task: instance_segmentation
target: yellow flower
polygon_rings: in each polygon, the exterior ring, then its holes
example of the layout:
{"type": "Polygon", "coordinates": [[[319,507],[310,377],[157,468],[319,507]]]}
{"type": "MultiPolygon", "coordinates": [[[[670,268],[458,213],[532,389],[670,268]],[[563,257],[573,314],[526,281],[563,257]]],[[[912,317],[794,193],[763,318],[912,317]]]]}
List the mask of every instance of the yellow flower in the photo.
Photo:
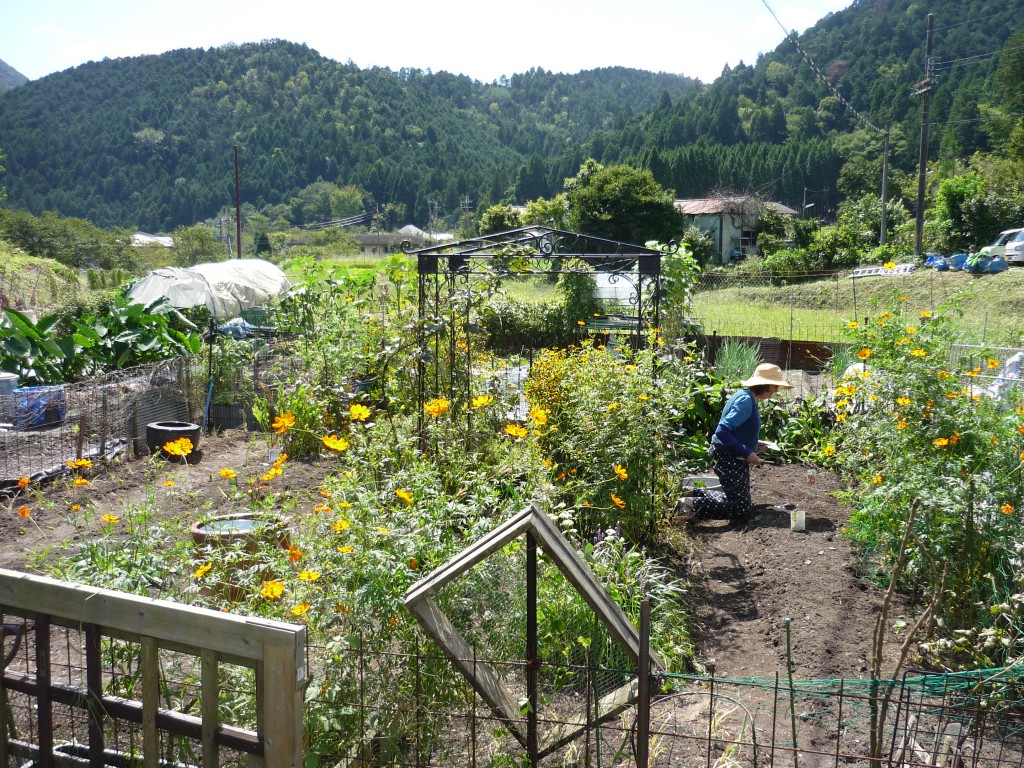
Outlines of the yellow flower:
{"type": "Polygon", "coordinates": [[[193,574],[195,579],[199,579],[206,575],[210,571],[212,567],[212,563],[205,563],[196,569],[193,574]]]}
{"type": "Polygon", "coordinates": [[[341,546],[337,547],[337,552],[344,554],[353,552],[353,547],[349,545],[344,545],[346,546],[341,546]]]}
{"type": "Polygon", "coordinates": [[[620,464],[616,464],[614,467],[614,471],[618,478],[623,481],[627,480],[629,475],[627,469],[620,464]]]}
{"type": "Polygon", "coordinates": [[[285,433],[296,424],[295,417],[292,413],[285,413],[277,416],[273,421],[271,426],[275,433],[280,434],[285,433]]]}
{"type": "Polygon", "coordinates": [[[923,357],[927,355],[927,353],[924,349],[918,348],[914,348],[916,349],[911,350],[911,355],[917,357],[923,357]]]}
{"type": "Polygon", "coordinates": [[[301,602],[293,607],[292,607],[291,611],[292,615],[297,616],[301,616],[308,612],[311,606],[308,602],[301,602]]]}
{"type": "Polygon", "coordinates": [[[319,514],[331,511],[331,506],[328,504],[322,503],[317,505],[313,509],[314,513],[319,514]]]}
{"type": "Polygon", "coordinates": [[[843,413],[841,413],[836,416],[836,421],[841,423],[845,421],[847,417],[847,414],[843,413]]]}
{"type": "Polygon", "coordinates": [[[446,398],[441,397],[430,400],[424,403],[424,410],[431,416],[436,418],[449,410],[450,404],[446,398]]]}
{"type": "Polygon", "coordinates": [[[980,374],[981,368],[975,368],[965,372],[967,376],[972,377],[976,377],[980,374]]]}
{"type": "Polygon", "coordinates": [[[339,502],[338,503],[338,507],[342,509],[347,509],[352,507],[353,505],[349,502],[343,500],[339,502]]]}
{"type": "Polygon", "coordinates": [[[583,326],[585,325],[585,321],[581,320],[577,320],[577,325],[579,326],[583,326]]]}
{"type": "Polygon", "coordinates": [[[931,318],[934,316],[933,315],[930,311],[926,310],[921,310],[919,315],[923,318],[931,318]]]}
{"type": "Polygon", "coordinates": [[[320,577],[320,572],[312,570],[302,570],[298,576],[298,580],[306,582],[313,582],[317,581],[320,577]]]}
{"type": "Polygon", "coordinates": [[[78,487],[89,485],[90,481],[84,478],[78,477],[73,481],[73,486],[78,487]]]}
{"type": "Polygon", "coordinates": [[[880,475],[875,475],[872,479],[872,483],[875,485],[880,485],[883,481],[883,477],[880,475]]]}
{"type": "Polygon", "coordinates": [[[901,295],[899,298],[901,302],[906,302],[908,301],[908,297],[905,295],[901,295]]]}
{"type": "Polygon", "coordinates": [[[620,407],[619,403],[617,402],[610,402],[607,407],[607,411],[612,411],[620,407]]]}
{"type": "Polygon", "coordinates": [[[911,399],[906,397],[901,396],[896,399],[897,404],[901,406],[905,406],[911,404],[911,399]]]}
{"type": "Polygon", "coordinates": [[[175,486],[175,481],[170,479],[164,481],[163,486],[166,487],[170,488],[175,486]]]}
{"type": "Polygon", "coordinates": [[[471,404],[471,408],[475,410],[483,408],[488,406],[494,402],[494,398],[489,394],[483,394],[472,398],[471,404]]]}
{"type": "Polygon", "coordinates": [[[169,441],[163,445],[163,449],[168,455],[175,456],[185,457],[192,453],[194,447],[189,437],[182,437],[173,441],[169,441]]]}
{"type": "Polygon", "coordinates": [[[885,311],[880,314],[880,318],[883,320],[887,320],[891,318],[891,313],[887,312],[889,311],[885,311]]]}
{"type": "Polygon", "coordinates": [[[950,440],[944,437],[940,437],[933,440],[933,444],[937,447],[945,447],[950,444],[950,440]]]}
{"type": "Polygon", "coordinates": [[[863,348],[858,351],[857,355],[859,359],[863,361],[868,359],[872,355],[872,350],[869,348],[863,348]]]}
{"type": "Polygon", "coordinates": [[[376,529],[378,533],[384,536],[388,536],[392,533],[386,527],[382,526],[378,526],[376,529]]]}
{"type": "Polygon", "coordinates": [[[536,407],[530,410],[531,419],[538,425],[545,425],[548,421],[548,413],[544,408],[536,407]]]}
{"type": "Polygon", "coordinates": [[[904,420],[899,420],[896,425],[897,429],[902,430],[906,428],[908,423],[904,420]]]}
{"type": "Polygon", "coordinates": [[[883,268],[887,270],[891,270],[895,268],[896,264],[896,263],[892,261],[887,261],[883,266],[883,268]]]}
{"type": "Polygon", "coordinates": [[[76,459],[65,462],[67,466],[74,469],[83,468],[92,468],[92,460],[85,458],[78,458],[76,459]]]}
{"type": "Polygon", "coordinates": [[[350,418],[354,421],[365,422],[370,417],[371,413],[370,408],[365,405],[357,403],[350,404],[350,418]]]}
{"type": "Polygon", "coordinates": [[[28,519],[31,513],[30,508],[26,505],[20,505],[18,512],[19,516],[24,519],[28,519]]]}
{"type": "Polygon", "coordinates": [[[332,434],[332,435],[323,437],[322,440],[323,444],[330,450],[341,452],[345,451],[349,446],[349,442],[345,439],[332,434]]]}
{"type": "Polygon", "coordinates": [[[274,600],[282,596],[285,590],[284,584],[280,580],[275,579],[263,582],[262,586],[259,594],[268,599],[274,600]]]}
{"type": "Polygon", "coordinates": [[[270,482],[276,477],[282,474],[282,470],[277,466],[272,466],[260,479],[264,482],[270,482]]]}
{"type": "Polygon", "coordinates": [[[859,323],[856,321],[849,321],[847,324],[849,329],[856,329],[859,327],[859,323]]]}
{"type": "Polygon", "coordinates": [[[824,455],[829,458],[835,454],[835,447],[832,445],[827,445],[824,449],[824,455]]]}
{"type": "Polygon", "coordinates": [[[17,483],[19,488],[23,489],[29,485],[31,481],[29,477],[23,476],[19,476],[17,483]]]}
{"type": "Polygon", "coordinates": [[[348,529],[350,526],[350,522],[344,518],[340,518],[332,524],[332,530],[336,532],[341,532],[348,529]]]}
{"type": "Polygon", "coordinates": [[[413,497],[410,492],[404,489],[400,488],[395,490],[395,495],[404,502],[411,505],[414,501],[413,497]]]}
{"type": "Polygon", "coordinates": [[[78,511],[81,509],[81,505],[77,503],[70,505],[69,509],[71,510],[69,511],[78,511]]]}
{"type": "Polygon", "coordinates": [[[504,431],[507,434],[518,439],[524,438],[528,435],[528,430],[522,426],[510,423],[505,426],[504,431]]]}
{"type": "Polygon", "coordinates": [[[1001,364],[999,360],[994,358],[988,358],[986,362],[987,362],[987,367],[991,370],[1000,367],[1001,364]]]}
{"type": "Polygon", "coordinates": [[[911,326],[906,328],[906,332],[908,335],[912,335],[917,333],[918,330],[917,327],[911,326]]]}
{"type": "Polygon", "coordinates": [[[224,468],[219,471],[219,476],[225,479],[231,480],[236,478],[236,474],[234,470],[230,468],[224,468]]]}
{"type": "Polygon", "coordinates": [[[614,493],[610,493],[610,497],[612,501],[618,509],[622,509],[626,507],[626,502],[614,493]]]}
{"type": "Polygon", "coordinates": [[[116,524],[120,522],[120,518],[116,515],[108,513],[100,517],[101,521],[111,525],[116,524]]]}
{"type": "Polygon", "coordinates": [[[1013,514],[1014,508],[1010,503],[1004,503],[1000,508],[1000,510],[1003,514],[1008,515],[1013,514]]]}

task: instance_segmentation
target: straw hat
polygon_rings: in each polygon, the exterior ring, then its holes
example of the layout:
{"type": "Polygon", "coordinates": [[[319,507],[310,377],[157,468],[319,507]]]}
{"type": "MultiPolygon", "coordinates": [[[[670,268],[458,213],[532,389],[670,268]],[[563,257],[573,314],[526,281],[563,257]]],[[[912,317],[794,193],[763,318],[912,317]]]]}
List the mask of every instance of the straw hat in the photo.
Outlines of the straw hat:
{"type": "Polygon", "coordinates": [[[762,364],[757,366],[753,375],[749,378],[741,382],[742,387],[749,387],[759,385],[773,385],[783,389],[791,389],[794,387],[787,382],[781,369],[776,364],[762,364]]]}

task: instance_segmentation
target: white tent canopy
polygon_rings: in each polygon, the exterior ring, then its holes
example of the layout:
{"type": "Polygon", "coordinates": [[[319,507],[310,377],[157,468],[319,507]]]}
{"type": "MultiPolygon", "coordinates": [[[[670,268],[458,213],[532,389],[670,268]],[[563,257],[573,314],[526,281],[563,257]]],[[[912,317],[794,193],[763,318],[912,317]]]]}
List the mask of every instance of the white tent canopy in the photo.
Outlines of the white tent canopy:
{"type": "Polygon", "coordinates": [[[242,311],[265,304],[284,295],[291,285],[283,272],[275,265],[260,259],[239,259],[220,262],[199,264],[190,268],[167,267],[159,268],[132,284],[126,292],[126,297],[134,303],[148,305],[165,296],[175,308],[184,309],[205,305],[212,316],[219,319],[239,316],[242,311]]]}

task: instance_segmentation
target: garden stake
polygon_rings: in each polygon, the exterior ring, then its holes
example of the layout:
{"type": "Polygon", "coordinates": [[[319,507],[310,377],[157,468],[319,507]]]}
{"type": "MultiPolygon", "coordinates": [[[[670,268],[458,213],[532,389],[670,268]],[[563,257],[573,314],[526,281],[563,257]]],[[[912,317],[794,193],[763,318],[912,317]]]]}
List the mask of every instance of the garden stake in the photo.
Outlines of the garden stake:
{"type": "Polygon", "coordinates": [[[638,768],[648,768],[648,764],[650,729],[650,666],[649,653],[650,631],[650,606],[648,597],[641,600],[640,613],[640,639],[638,659],[638,697],[636,761],[638,768]]]}
{"type": "Polygon", "coordinates": [[[776,670],[775,677],[775,681],[773,695],[772,722],[771,735],[772,733],[772,740],[770,754],[770,767],[774,768],[774,759],[776,744],[777,710],[779,687],[779,676],[776,670]]]}
{"type": "Polygon", "coordinates": [[[420,764],[420,737],[422,725],[421,722],[421,689],[420,656],[419,636],[418,633],[414,636],[414,711],[415,733],[415,765],[419,768],[420,764]]]}
{"type": "Polygon", "coordinates": [[[839,697],[837,723],[837,732],[835,746],[835,761],[834,765],[838,768],[840,751],[840,741],[842,733],[842,723],[844,696],[844,679],[841,678],[839,682],[839,697]]]}
{"type": "Polygon", "coordinates": [[[538,668],[539,662],[537,640],[537,542],[532,532],[528,532],[526,537],[527,541],[526,554],[526,662],[528,707],[527,716],[527,748],[529,764],[534,767],[538,765],[538,720],[537,715],[538,693],[538,668]]]}
{"type": "MultiPolygon", "coordinates": [[[[468,690],[471,706],[470,730],[471,748],[471,768],[476,768],[476,752],[477,748],[476,733],[476,694],[471,685],[468,690]]],[[[477,663],[477,646],[474,641],[473,648],[473,678],[476,679],[477,675],[476,667],[477,663]]]]}
{"type": "Polygon", "coordinates": [[[798,747],[795,708],[795,693],[793,679],[793,670],[791,650],[791,625],[792,619],[786,616],[785,620],[786,642],[787,671],[788,675],[791,719],[791,724],[793,747],[793,760],[794,768],[798,768],[798,747]]]}
{"type": "Polygon", "coordinates": [[[713,723],[715,679],[714,674],[714,670],[712,667],[710,678],[709,707],[706,756],[706,762],[707,768],[711,768],[712,739],[713,723]]]}

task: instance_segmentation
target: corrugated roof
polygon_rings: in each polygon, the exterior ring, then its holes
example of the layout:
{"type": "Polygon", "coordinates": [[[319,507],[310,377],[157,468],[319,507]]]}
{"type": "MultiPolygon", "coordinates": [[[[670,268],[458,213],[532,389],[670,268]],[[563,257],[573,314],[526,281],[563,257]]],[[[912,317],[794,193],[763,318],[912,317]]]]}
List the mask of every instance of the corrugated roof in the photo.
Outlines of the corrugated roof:
{"type": "Polygon", "coordinates": [[[762,206],[767,207],[779,213],[787,215],[797,215],[796,211],[780,203],[774,202],[767,202],[763,203],[751,197],[738,196],[713,198],[674,200],[674,206],[686,215],[714,215],[723,214],[756,215],[762,206]]]}

